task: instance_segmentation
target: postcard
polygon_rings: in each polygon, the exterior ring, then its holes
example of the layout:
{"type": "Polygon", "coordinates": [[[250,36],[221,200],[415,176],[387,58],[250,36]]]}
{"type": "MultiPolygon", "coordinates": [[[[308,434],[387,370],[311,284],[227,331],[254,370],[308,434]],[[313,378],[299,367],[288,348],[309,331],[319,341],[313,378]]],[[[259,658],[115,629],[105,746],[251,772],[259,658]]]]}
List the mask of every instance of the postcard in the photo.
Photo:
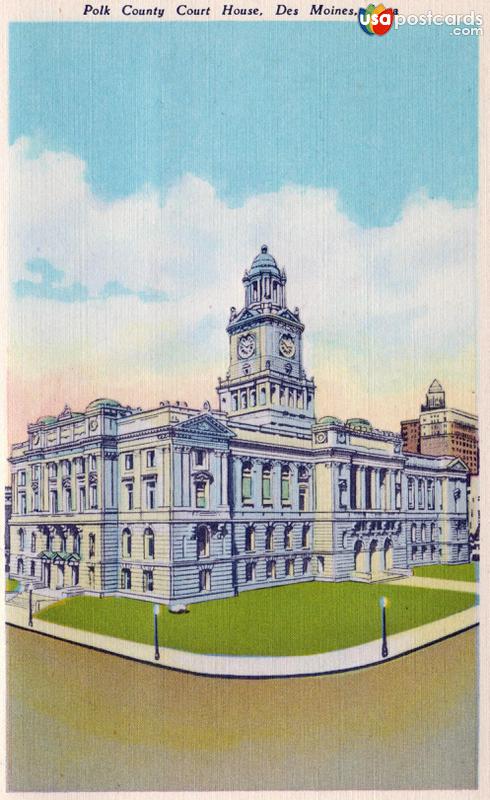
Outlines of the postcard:
{"type": "Polygon", "coordinates": [[[486,340],[479,316],[482,213],[479,161],[485,108],[481,100],[485,11],[464,3],[345,6],[330,2],[92,3],[9,3],[3,13],[8,84],[5,281],[7,401],[5,471],[5,791],[9,794],[206,794],[350,796],[485,796],[486,744],[480,594],[485,565],[480,559],[480,418],[485,396],[477,360],[486,340]]]}

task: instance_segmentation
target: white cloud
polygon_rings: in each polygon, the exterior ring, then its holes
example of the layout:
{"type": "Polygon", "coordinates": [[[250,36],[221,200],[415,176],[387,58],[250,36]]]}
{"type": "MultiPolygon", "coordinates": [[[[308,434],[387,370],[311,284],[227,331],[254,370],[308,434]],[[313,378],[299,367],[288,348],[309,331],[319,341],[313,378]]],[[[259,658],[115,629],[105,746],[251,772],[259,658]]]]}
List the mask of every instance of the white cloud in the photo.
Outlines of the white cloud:
{"type": "Polygon", "coordinates": [[[241,276],[264,241],[288,273],[288,305],[299,306],[306,327],[305,346],[306,367],[319,384],[319,412],[371,416],[378,425],[395,426],[400,418],[415,412],[428,383],[435,375],[448,386],[450,403],[471,404],[474,381],[476,218],[474,209],[457,209],[443,201],[414,197],[398,222],[389,228],[359,228],[337,209],[335,191],[288,186],[275,193],[252,197],[240,209],[227,206],[206,181],[187,175],[161,199],[153,189],[111,203],[94,196],[84,178],[84,163],[72,155],[46,152],[34,159],[28,157],[28,141],[22,140],[13,145],[11,164],[11,281],[29,278],[25,265],[33,259],[43,259],[64,272],[66,283],[88,285],[91,296],[101,293],[106,283],[117,281],[135,293],[148,289],[166,294],[168,302],[145,304],[133,295],[68,304],[29,298],[12,300],[12,347],[13,397],[19,387],[37,386],[26,413],[34,417],[44,411],[44,385],[56,374],[60,409],[66,400],[76,405],[98,394],[120,395],[123,401],[145,404],[188,394],[191,403],[213,398],[216,376],[226,371],[227,347],[225,328],[230,305],[240,306],[243,298],[241,276]]]}

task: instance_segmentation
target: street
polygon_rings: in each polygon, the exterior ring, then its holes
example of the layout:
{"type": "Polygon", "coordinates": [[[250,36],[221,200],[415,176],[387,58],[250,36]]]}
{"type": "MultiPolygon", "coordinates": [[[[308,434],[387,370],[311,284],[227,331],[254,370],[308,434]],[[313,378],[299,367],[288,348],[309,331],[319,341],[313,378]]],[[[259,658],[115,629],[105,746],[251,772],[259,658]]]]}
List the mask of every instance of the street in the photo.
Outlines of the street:
{"type": "Polygon", "coordinates": [[[7,783],[10,791],[208,790],[435,789],[476,788],[477,731],[476,633],[475,629],[392,662],[356,672],[312,678],[272,680],[227,680],[198,677],[159,669],[8,627],[7,722],[9,729],[7,783]]]}

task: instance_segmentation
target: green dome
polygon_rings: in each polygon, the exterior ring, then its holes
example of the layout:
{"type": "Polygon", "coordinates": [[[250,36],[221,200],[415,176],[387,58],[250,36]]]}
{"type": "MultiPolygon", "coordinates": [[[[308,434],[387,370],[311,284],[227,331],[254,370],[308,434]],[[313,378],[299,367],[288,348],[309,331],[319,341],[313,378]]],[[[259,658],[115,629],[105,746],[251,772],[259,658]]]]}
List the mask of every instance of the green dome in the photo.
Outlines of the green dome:
{"type": "Polygon", "coordinates": [[[37,423],[43,424],[47,424],[55,422],[57,422],[57,417],[50,415],[45,415],[47,416],[40,417],[37,421],[37,423]]]}
{"type": "Polygon", "coordinates": [[[320,418],[318,421],[319,424],[335,424],[339,425],[343,424],[341,420],[335,416],[331,416],[327,415],[320,418]]]}
{"type": "Polygon", "coordinates": [[[104,398],[100,398],[93,401],[87,406],[86,411],[95,410],[107,406],[111,407],[122,408],[122,405],[117,401],[112,399],[104,398]]]}
{"type": "Polygon", "coordinates": [[[359,428],[366,430],[372,430],[373,428],[372,424],[368,420],[361,418],[352,418],[347,420],[346,424],[350,427],[359,428]]]}
{"type": "Polygon", "coordinates": [[[251,266],[251,273],[253,273],[264,269],[270,270],[280,276],[280,271],[274,258],[268,251],[268,246],[264,244],[261,248],[261,252],[256,256],[251,266]]]}

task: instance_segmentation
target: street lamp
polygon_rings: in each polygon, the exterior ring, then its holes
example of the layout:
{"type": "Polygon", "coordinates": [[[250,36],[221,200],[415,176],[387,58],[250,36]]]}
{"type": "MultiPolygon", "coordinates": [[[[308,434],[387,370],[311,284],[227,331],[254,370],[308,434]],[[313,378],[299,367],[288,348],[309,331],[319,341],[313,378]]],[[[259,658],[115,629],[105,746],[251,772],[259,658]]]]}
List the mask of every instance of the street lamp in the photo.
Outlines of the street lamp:
{"type": "Polygon", "coordinates": [[[32,596],[32,584],[28,583],[26,588],[28,589],[29,597],[29,614],[28,625],[29,627],[33,627],[33,617],[32,596]]]}
{"type": "Polygon", "coordinates": [[[383,658],[386,658],[388,655],[387,636],[386,631],[386,609],[388,605],[388,598],[382,596],[379,601],[381,609],[382,615],[382,649],[381,653],[383,658]]]}
{"type": "Polygon", "coordinates": [[[158,638],[158,616],[160,608],[159,604],[154,604],[153,608],[154,614],[154,646],[155,650],[154,655],[155,660],[158,661],[160,657],[158,638]]]}

